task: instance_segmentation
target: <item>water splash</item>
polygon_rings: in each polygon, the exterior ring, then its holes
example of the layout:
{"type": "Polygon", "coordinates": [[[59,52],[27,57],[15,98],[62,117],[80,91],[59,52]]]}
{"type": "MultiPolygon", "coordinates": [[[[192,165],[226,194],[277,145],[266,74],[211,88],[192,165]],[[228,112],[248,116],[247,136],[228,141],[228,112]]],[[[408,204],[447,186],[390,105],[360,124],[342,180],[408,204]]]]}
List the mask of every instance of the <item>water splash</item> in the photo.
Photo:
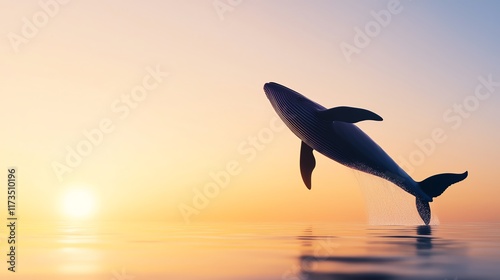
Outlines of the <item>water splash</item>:
{"type": "MultiPolygon", "coordinates": [[[[371,225],[420,225],[424,224],[416,209],[415,197],[407,193],[392,183],[383,179],[357,171],[353,170],[353,172],[359,184],[358,184],[365,198],[368,217],[368,223],[371,225]]],[[[439,219],[435,213],[432,213],[430,225],[439,225],[439,219]]]]}

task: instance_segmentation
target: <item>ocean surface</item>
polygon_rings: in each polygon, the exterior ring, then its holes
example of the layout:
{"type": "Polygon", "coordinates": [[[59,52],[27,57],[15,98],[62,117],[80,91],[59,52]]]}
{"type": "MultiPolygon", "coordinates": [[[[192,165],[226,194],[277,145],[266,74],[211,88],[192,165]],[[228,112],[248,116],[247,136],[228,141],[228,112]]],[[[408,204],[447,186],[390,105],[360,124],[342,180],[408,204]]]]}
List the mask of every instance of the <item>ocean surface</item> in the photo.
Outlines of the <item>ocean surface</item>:
{"type": "MultiPolygon", "coordinates": [[[[56,224],[25,225],[21,224],[18,234],[17,264],[15,273],[7,271],[7,264],[3,261],[0,279],[99,279],[106,280],[207,279],[271,280],[278,279],[296,280],[351,279],[422,279],[459,280],[500,279],[500,224],[448,224],[433,226],[386,226],[344,225],[321,223],[298,224],[288,223],[242,224],[200,224],[184,225],[161,223],[145,223],[84,225],[56,224]]],[[[1,250],[6,253],[5,229],[2,229],[1,250]]]]}

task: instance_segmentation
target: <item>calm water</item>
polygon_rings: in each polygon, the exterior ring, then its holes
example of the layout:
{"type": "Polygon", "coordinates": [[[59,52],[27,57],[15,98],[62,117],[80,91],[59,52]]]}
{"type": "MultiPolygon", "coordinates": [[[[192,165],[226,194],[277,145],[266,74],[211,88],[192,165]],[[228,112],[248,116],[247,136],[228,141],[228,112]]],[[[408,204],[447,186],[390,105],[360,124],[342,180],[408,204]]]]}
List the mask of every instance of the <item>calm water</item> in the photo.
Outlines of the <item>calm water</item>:
{"type": "MultiPolygon", "coordinates": [[[[7,272],[5,265],[0,272],[0,279],[91,279],[114,280],[192,279],[286,279],[290,280],[351,279],[500,279],[500,224],[441,225],[429,227],[405,226],[382,226],[315,224],[214,224],[176,225],[150,223],[146,224],[112,224],[87,226],[53,225],[24,226],[19,231],[18,272],[14,273],[7,272]]],[[[6,249],[2,240],[2,253],[6,249]]],[[[6,233],[2,230],[2,238],[6,233]]]]}

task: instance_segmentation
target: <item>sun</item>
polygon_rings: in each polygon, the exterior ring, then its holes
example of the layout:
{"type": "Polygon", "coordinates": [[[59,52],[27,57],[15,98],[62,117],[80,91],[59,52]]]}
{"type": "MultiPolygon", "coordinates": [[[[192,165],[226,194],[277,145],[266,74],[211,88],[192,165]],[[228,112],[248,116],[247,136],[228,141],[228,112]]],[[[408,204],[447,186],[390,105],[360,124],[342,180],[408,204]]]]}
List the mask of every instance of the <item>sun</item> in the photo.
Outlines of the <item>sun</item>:
{"type": "Polygon", "coordinates": [[[62,197],[62,210],[64,215],[70,218],[81,219],[85,218],[89,218],[93,214],[96,209],[96,198],[94,194],[89,187],[81,186],[74,186],[68,188],[65,192],[62,197]]]}

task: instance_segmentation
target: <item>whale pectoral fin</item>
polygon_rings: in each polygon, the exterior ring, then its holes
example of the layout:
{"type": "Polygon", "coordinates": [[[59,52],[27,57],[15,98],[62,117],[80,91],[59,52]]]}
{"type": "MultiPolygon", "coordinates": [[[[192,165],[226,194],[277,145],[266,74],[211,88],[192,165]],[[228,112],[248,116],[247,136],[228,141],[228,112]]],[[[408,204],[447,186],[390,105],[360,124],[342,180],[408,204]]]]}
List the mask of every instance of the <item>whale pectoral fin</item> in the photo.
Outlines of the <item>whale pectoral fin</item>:
{"type": "Polygon", "coordinates": [[[382,117],[368,110],[364,109],[344,106],[340,106],[325,110],[319,112],[320,117],[327,120],[332,121],[338,121],[350,123],[354,123],[365,120],[369,120],[382,121],[382,117]]]}
{"type": "Polygon", "coordinates": [[[311,181],[312,173],[315,167],[316,163],[312,148],[302,141],[301,145],[300,158],[300,165],[301,175],[303,180],[305,184],[308,189],[311,189],[311,181]]]}

